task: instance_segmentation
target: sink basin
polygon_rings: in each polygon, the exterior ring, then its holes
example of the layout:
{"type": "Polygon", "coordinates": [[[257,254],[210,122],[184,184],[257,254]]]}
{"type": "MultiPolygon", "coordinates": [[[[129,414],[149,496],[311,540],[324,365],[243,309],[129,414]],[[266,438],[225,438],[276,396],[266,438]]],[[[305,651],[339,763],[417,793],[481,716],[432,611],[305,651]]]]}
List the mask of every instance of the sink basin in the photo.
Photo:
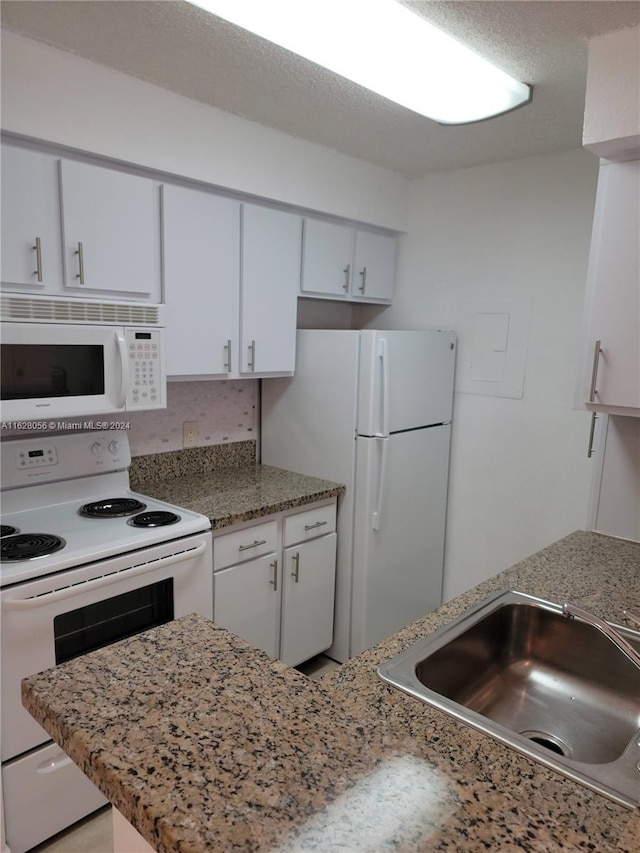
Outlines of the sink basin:
{"type": "MultiPolygon", "coordinates": [[[[389,684],[449,714],[526,755],[632,809],[640,805],[640,670],[606,637],[591,624],[562,616],[562,606],[511,590],[498,593],[379,667],[378,675],[389,684]]],[[[615,624],[616,630],[632,645],[640,650],[640,633],[615,624]]]]}

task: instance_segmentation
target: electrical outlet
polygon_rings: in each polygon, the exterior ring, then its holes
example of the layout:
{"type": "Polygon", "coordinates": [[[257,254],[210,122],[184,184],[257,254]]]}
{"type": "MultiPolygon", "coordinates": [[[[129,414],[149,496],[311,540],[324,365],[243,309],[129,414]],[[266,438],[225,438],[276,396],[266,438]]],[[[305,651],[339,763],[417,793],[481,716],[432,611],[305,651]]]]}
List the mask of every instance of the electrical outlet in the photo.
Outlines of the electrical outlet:
{"type": "Polygon", "coordinates": [[[198,440],[199,426],[198,422],[183,422],[183,448],[188,448],[197,446],[198,440]]]}

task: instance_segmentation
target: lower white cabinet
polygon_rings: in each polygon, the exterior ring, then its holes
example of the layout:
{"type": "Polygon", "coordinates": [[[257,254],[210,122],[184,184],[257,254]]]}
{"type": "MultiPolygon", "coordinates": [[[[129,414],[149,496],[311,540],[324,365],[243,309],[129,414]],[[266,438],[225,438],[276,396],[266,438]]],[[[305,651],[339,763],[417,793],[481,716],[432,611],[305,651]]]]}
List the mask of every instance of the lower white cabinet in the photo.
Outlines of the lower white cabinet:
{"type": "Polygon", "coordinates": [[[336,554],[336,499],[299,509],[287,511],[252,524],[237,526],[214,537],[214,621],[266,652],[290,665],[296,665],[327,649],[332,644],[334,605],[336,554]]]}

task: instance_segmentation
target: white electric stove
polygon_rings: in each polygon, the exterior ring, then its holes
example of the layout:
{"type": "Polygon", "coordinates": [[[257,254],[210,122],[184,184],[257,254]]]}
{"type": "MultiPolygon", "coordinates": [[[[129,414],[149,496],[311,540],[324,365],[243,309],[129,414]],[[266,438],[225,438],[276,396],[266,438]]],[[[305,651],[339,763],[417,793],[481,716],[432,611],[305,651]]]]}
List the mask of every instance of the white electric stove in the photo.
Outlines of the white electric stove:
{"type": "Polygon", "coordinates": [[[2,493],[0,582],[2,681],[2,784],[7,842],[12,853],[22,853],[104,804],[104,798],[21,706],[20,685],[22,678],[194,611],[212,619],[213,603],[212,544],[209,518],[131,491],[129,484],[130,451],[126,433],[92,432],[2,441],[2,493]]]}

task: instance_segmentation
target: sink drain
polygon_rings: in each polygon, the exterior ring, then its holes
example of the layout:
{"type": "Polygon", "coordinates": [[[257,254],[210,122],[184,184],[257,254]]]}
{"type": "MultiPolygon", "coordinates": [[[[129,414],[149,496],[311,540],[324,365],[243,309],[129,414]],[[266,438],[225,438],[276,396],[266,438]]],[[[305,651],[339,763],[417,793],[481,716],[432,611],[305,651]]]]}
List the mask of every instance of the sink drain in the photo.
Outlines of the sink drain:
{"type": "Polygon", "coordinates": [[[520,734],[535,743],[555,753],[566,757],[570,757],[571,750],[562,740],[554,736],[544,732],[533,730],[520,731],[520,734]]]}

